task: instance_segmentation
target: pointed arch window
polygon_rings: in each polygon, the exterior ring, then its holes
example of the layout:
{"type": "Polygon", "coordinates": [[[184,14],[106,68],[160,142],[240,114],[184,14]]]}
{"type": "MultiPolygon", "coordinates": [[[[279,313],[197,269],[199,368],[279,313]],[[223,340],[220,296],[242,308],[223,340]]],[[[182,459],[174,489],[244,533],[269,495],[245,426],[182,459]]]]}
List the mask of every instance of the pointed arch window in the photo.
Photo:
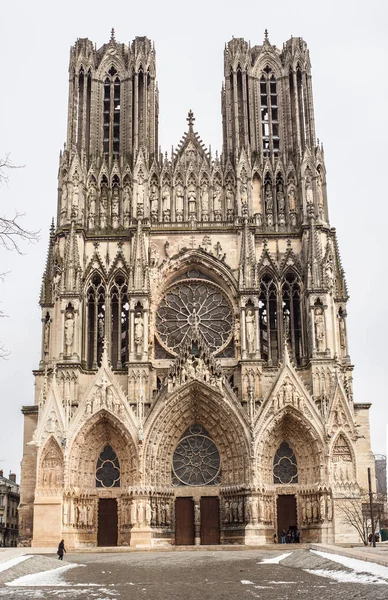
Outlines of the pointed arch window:
{"type": "Polygon", "coordinates": [[[278,106],[277,82],[276,78],[268,64],[264,69],[260,79],[260,101],[262,136],[262,141],[263,155],[268,156],[272,155],[277,156],[279,152],[280,142],[278,106]]]}
{"type": "Polygon", "coordinates": [[[105,286],[101,277],[99,274],[95,274],[92,278],[87,291],[87,315],[86,319],[87,325],[87,365],[89,369],[95,369],[100,364],[103,348],[103,343],[105,335],[105,317],[106,309],[105,286]]]}
{"type": "Polygon", "coordinates": [[[303,338],[300,283],[296,274],[292,272],[288,272],[284,278],[282,285],[282,303],[283,313],[284,335],[291,346],[294,361],[297,365],[301,364],[303,356],[303,338]]]}
{"type": "Polygon", "coordinates": [[[129,306],[127,281],[122,274],[118,274],[115,278],[110,294],[111,310],[111,353],[112,367],[116,369],[122,369],[129,360],[128,338],[129,322],[129,306]]]}
{"type": "Polygon", "coordinates": [[[287,442],[282,442],[276,452],[273,463],[273,478],[274,484],[285,484],[298,483],[298,470],[297,461],[294,452],[287,442]]]}
{"type": "Polygon", "coordinates": [[[267,361],[269,365],[276,364],[278,360],[278,295],[277,286],[272,276],[268,274],[264,274],[261,279],[259,297],[260,338],[261,354],[262,358],[267,361]]]}
{"type": "Polygon", "coordinates": [[[110,445],[106,445],[100,454],[96,466],[96,488],[105,488],[120,487],[120,465],[118,457],[110,445]]]}
{"type": "Polygon", "coordinates": [[[118,77],[116,69],[112,66],[109,70],[105,79],[104,84],[103,117],[103,150],[105,154],[119,154],[120,148],[120,138],[121,86],[120,78],[118,77]]]}

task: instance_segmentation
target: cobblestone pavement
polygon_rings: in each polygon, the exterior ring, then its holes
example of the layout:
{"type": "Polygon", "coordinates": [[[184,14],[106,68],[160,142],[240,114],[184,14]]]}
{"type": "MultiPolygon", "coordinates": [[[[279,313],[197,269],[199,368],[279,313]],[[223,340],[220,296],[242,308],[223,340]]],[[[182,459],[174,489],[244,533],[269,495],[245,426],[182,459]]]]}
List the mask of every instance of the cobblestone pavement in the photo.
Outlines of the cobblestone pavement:
{"type": "MultiPolygon", "coordinates": [[[[295,600],[300,598],[326,600],[358,600],[362,599],[385,600],[388,596],[388,579],[384,582],[380,578],[380,583],[340,583],[330,578],[311,574],[303,569],[321,569],[347,573],[354,578],[354,574],[351,570],[313,554],[307,550],[295,550],[279,564],[259,564],[261,560],[282,554],[281,550],[265,551],[250,550],[242,552],[237,550],[225,552],[197,551],[167,552],[142,552],[118,554],[67,554],[63,564],[51,557],[37,555],[0,574],[0,600],[47,599],[92,600],[133,600],[137,599],[162,600],[250,600],[254,598],[269,600],[295,600]],[[5,584],[25,575],[65,567],[69,563],[81,565],[64,571],[53,580],[49,574],[44,582],[41,574],[33,587],[30,582],[26,587],[12,587],[5,584]]],[[[371,581],[377,581],[376,577],[370,576],[371,581]]]]}

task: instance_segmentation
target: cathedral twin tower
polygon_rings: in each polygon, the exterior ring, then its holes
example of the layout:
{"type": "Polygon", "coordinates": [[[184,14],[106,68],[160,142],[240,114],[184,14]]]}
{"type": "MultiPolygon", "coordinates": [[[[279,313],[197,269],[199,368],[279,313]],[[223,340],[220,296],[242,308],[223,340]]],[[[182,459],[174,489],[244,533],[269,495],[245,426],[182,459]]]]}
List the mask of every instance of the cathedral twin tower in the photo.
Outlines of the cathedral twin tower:
{"type": "Polygon", "coordinates": [[[316,143],[309,52],[302,38],[290,38],[279,51],[266,36],[262,45],[252,47],[240,37],[225,46],[222,97],[223,149],[213,157],[194,129],[194,114],[189,111],[187,131],[170,157],[160,151],[158,141],[159,110],[154,47],[146,37],[138,37],[128,46],[116,42],[113,31],[110,41],[97,50],[89,39],[79,39],[71,50],[67,141],[59,165],[57,223],[52,225],[40,301],[42,312],[41,362],[36,372],[35,405],[23,407],[25,427],[20,514],[21,544],[52,545],[63,537],[70,548],[92,545],[144,545],[232,543],[260,544],[273,539],[274,532],[298,527],[303,541],[354,540],[339,518],[342,503],[360,496],[371,461],[368,414],[369,404],[354,404],[346,327],[347,291],[334,228],[329,226],[323,149],[316,143]]]}

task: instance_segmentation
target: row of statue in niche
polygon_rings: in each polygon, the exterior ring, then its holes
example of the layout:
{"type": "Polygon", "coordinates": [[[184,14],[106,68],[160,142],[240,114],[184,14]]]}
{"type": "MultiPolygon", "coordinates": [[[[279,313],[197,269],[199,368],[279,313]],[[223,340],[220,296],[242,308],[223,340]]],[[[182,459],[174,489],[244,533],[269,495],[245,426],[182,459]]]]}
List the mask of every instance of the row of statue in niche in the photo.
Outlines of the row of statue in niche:
{"type": "MultiPolygon", "coordinates": [[[[300,213],[300,205],[295,177],[291,174],[285,186],[282,177],[277,177],[275,185],[268,174],[262,183],[258,176],[249,181],[244,171],[237,185],[229,178],[224,185],[216,178],[211,186],[208,180],[203,178],[199,185],[191,178],[185,187],[183,180],[178,178],[173,186],[166,178],[160,186],[155,176],[147,183],[141,171],[133,187],[129,177],[124,178],[122,186],[118,177],[114,177],[110,185],[105,176],[99,186],[94,178],[90,180],[85,190],[76,171],[72,181],[62,183],[60,199],[60,224],[64,225],[71,220],[84,224],[91,230],[119,229],[129,227],[133,219],[146,218],[152,222],[223,221],[233,222],[236,217],[254,217],[257,226],[297,226],[300,213]]],[[[313,177],[307,172],[303,185],[306,205],[311,210],[314,206],[313,177]]],[[[324,221],[324,199],[321,176],[316,177],[317,216],[324,221]]]]}

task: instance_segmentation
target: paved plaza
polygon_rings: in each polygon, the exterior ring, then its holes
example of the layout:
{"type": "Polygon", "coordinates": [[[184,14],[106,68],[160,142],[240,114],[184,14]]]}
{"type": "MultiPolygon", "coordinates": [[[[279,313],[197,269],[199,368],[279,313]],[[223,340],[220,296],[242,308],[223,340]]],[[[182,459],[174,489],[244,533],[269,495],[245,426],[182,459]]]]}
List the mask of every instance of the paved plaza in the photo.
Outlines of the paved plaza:
{"type": "Polygon", "coordinates": [[[202,550],[190,550],[155,552],[98,552],[66,554],[63,564],[53,555],[35,555],[25,558],[10,568],[0,571],[0,599],[15,600],[23,599],[120,600],[144,599],[161,600],[241,600],[255,598],[264,598],[268,600],[293,600],[299,598],[326,600],[386,599],[388,594],[388,567],[364,562],[355,569],[327,559],[332,555],[322,556],[306,548],[298,549],[280,546],[272,550],[230,550],[224,551],[202,550]]]}

